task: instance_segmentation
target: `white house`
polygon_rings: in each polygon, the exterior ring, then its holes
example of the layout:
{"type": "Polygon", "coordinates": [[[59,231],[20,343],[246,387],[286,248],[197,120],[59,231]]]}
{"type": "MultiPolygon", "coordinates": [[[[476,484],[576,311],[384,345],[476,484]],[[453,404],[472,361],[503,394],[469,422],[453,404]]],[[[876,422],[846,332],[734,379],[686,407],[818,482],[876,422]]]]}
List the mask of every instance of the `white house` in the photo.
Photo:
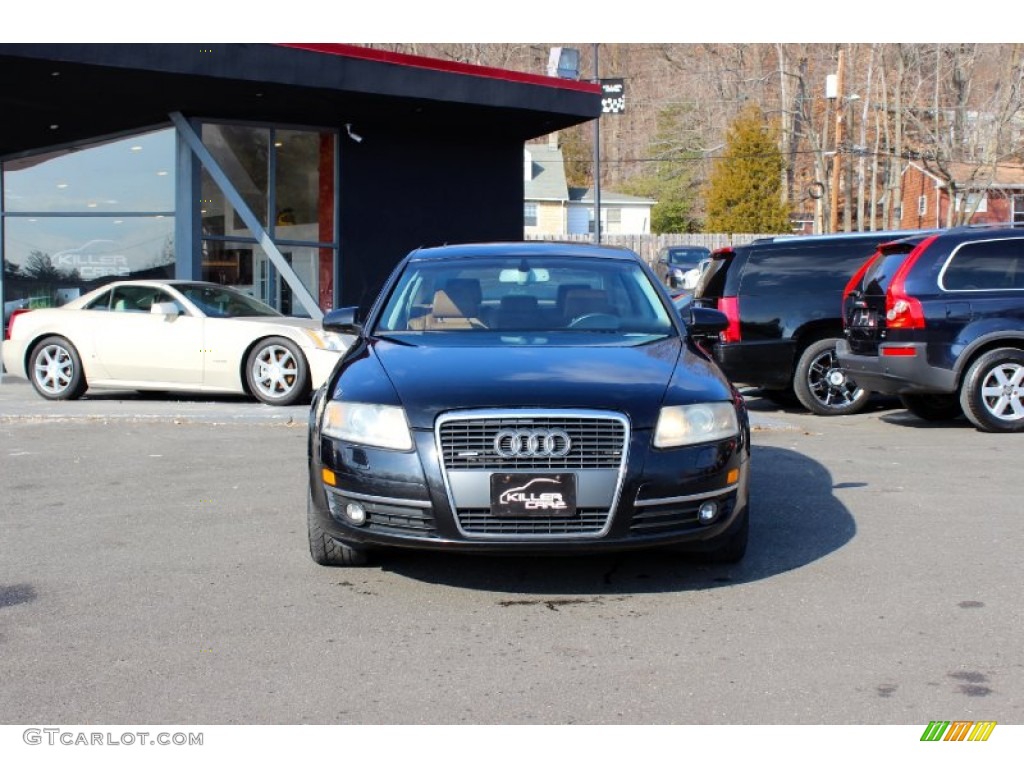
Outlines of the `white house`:
{"type": "MultiPolygon", "coordinates": [[[[568,186],[565,174],[563,153],[557,145],[557,134],[552,134],[545,144],[524,144],[524,236],[588,234],[593,232],[594,199],[592,190],[568,186]]],[[[601,190],[601,220],[603,233],[637,235],[650,233],[651,210],[657,201],[601,190]]]]}

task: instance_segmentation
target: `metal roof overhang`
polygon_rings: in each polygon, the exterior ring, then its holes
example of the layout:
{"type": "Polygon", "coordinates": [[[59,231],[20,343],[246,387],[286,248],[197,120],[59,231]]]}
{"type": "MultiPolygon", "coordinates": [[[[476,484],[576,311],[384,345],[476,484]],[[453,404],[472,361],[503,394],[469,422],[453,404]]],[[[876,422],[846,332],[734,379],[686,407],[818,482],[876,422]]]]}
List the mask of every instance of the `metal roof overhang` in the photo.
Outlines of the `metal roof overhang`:
{"type": "Polygon", "coordinates": [[[71,146],[100,137],[168,123],[171,111],[191,117],[310,126],[381,125],[398,134],[406,131],[460,135],[487,140],[526,140],[599,117],[601,106],[599,85],[384,52],[342,44],[88,44],[0,44],[0,158],[21,156],[50,148],[71,146]]]}

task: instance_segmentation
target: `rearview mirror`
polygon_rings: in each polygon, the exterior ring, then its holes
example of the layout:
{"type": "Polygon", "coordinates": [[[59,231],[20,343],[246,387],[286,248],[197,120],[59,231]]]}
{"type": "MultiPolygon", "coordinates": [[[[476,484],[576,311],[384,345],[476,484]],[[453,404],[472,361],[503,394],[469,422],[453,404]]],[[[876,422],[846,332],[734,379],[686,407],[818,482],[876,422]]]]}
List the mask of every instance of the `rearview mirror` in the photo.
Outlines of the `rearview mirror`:
{"type": "Polygon", "coordinates": [[[690,335],[705,338],[714,338],[729,327],[729,319],[725,314],[717,310],[704,307],[691,306],[689,320],[687,324],[690,335]]]}
{"type": "Polygon", "coordinates": [[[358,336],[362,330],[362,321],[359,315],[359,307],[344,307],[329,311],[324,316],[322,322],[323,329],[327,331],[358,336]]]}

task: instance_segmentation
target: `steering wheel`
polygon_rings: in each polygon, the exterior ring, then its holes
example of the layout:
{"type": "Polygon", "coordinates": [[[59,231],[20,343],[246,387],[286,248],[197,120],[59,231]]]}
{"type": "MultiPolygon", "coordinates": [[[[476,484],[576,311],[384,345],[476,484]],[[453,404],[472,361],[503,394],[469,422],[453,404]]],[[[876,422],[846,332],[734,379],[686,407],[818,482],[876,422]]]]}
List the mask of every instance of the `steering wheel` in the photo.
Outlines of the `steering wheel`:
{"type": "Polygon", "coordinates": [[[614,315],[605,313],[587,313],[573,319],[569,324],[569,328],[593,329],[598,330],[617,330],[620,326],[619,318],[614,315]]]}

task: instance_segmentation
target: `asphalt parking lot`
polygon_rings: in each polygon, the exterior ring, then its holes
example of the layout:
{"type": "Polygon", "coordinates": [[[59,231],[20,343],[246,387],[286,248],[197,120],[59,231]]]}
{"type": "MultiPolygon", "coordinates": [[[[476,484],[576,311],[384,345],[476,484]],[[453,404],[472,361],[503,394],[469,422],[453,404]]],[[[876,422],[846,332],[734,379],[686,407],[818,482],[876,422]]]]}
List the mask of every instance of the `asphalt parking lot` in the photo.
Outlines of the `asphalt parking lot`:
{"type": "Polygon", "coordinates": [[[779,409],[751,394],[754,435],[751,544],[746,559],[736,566],[710,566],[659,553],[573,558],[496,558],[401,554],[366,569],[324,569],[313,564],[306,549],[304,495],[306,407],[272,408],[237,398],[144,398],[133,393],[105,393],[68,403],[43,402],[24,381],[6,377],[0,387],[0,694],[6,723],[310,723],[921,724],[936,720],[1024,720],[1023,600],[1017,437],[978,433],[964,421],[935,425],[918,421],[884,401],[858,416],[825,418],[779,409]]]}

